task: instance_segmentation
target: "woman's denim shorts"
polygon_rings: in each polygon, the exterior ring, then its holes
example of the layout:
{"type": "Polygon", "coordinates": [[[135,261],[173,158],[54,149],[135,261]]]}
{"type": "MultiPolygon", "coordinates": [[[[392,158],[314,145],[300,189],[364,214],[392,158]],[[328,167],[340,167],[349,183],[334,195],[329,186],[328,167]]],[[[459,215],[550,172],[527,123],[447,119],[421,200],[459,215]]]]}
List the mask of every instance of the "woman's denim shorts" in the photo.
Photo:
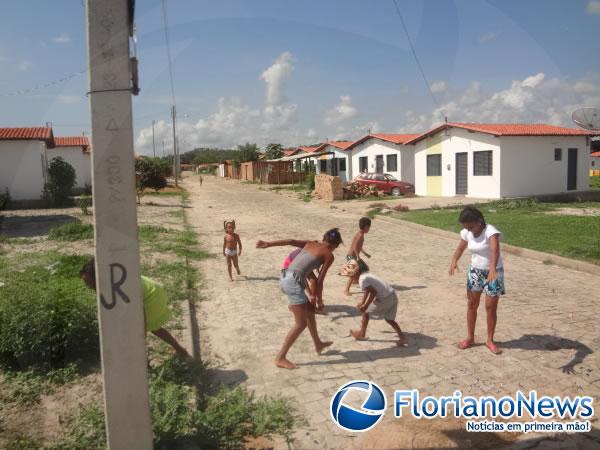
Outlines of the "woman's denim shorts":
{"type": "Polygon", "coordinates": [[[292,272],[283,269],[279,284],[279,285],[282,292],[287,295],[289,304],[292,305],[299,305],[303,304],[308,303],[304,288],[296,279],[293,272],[292,272]]]}

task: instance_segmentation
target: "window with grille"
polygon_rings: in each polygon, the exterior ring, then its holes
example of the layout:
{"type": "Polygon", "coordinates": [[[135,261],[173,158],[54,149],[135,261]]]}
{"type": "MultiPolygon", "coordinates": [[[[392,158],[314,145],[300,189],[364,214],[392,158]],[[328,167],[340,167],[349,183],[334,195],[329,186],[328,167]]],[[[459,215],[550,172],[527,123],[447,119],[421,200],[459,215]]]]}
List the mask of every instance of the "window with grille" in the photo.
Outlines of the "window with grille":
{"type": "Polygon", "coordinates": [[[320,172],[322,173],[326,173],[327,171],[327,160],[320,160],[320,172]]]}
{"type": "Polygon", "coordinates": [[[427,155],[427,176],[441,176],[441,153],[436,155],[427,155]]]}
{"type": "Polygon", "coordinates": [[[561,161],[562,159],[562,149],[560,148],[555,148],[554,151],[554,161],[561,161]]]}
{"type": "Polygon", "coordinates": [[[346,160],[345,158],[341,158],[340,160],[339,158],[339,172],[346,171],[346,160]]]}
{"type": "Polygon", "coordinates": [[[493,161],[492,157],[493,153],[490,149],[490,151],[481,151],[473,152],[473,167],[474,169],[473,174],[476,176],[487,176],[492,175],[493,171],[493,161]]]}
{"type": "Polygon", "coordinates": [[[397,155],[387,155],[386,158],[386,171],[389,172],[393,172],[397,171],[397,155]]]}
{"type": "Polygon", "coordinates": [[[367,172],[368,170],[368,157],[364,156],[366,157],[359,157],[359,172],[367,172]]]}

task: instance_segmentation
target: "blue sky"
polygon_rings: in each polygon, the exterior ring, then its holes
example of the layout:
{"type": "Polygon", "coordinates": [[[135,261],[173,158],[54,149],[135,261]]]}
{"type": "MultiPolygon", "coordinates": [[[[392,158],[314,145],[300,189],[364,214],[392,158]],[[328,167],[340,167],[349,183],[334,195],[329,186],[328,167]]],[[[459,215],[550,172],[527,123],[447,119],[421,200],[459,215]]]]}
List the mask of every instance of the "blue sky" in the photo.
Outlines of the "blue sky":
{"type": "MultiPolygon", "coordinates": [[[[289,0],[220,1],[166,0],[173,57],[176,99],[179,113],[182,151],[197,146],[234,146],[245,141],[297,145],[332,139],[354,139],[371,132],[420,132],[446,117],[452,121],[507,122],[541,122],[570,125],[569,113],[578,106],[600,106],[600,1],[580,0],[397,0],[425,72],[437,98],[434,103],[418,71],[392,0],[293,1],[289,0]]],[[[32,126],[52,122],[57,136],[89,132],[89,122],[86,68],[85,9],[81,0],[23,0],[4,4],[0,24],[0,126],[32,126]]],[[[136,152],[152,153],[151,121],[156,120],[155,132],[158,152],[171,148],[169,125],[170,92],[160,0],[137,1],[136,17],[141,93],[134,101],[136,152]]]]}

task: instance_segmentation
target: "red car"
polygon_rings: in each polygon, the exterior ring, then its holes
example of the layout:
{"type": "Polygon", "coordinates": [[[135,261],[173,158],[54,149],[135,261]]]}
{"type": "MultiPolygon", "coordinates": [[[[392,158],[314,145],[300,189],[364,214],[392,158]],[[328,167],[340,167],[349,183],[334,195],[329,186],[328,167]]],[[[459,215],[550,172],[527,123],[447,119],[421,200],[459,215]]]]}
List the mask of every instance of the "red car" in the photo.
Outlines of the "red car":
{"type": "Polygon", "coordinates": [[[355,178],[354,182],[364,185],[375,186],[376,189],[395,196],[402,195],[409,193],[414,193],[414,187],[412,184],[397,180],[393,175],[382,173],[362,173],[355,178]]]}

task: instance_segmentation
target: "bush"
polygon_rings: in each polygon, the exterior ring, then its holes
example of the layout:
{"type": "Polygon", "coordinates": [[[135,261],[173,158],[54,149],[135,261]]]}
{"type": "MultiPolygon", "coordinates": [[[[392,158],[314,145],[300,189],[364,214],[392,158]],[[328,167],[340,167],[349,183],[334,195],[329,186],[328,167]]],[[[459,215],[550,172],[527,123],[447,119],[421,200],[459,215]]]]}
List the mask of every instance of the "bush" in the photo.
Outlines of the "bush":
{"type": "Polygon", "coordinates": [[[48,234],[48,239],[52,240],[67,241],[73,241],[93,238],[93,226],[90,224],[84,224],[78,221],[73,221],[51,229],[48,234]]]}
{"type": "Polygon", "coordinates": [[[0,300],[0,360],[16,368],[37,368],[45,370],[55,367],[62,367],[68,361],[81,357],[92,357],[97,360],[99,346],[96,301],[92,292],[88,289],[79,278],[79,270],[89,258],[88,256],[75,256],[55,255],[53,264],[46,267],[40,264],[31,266],[22,271],[11,270],[6,259],[0,260],[0,270],[3,274],[2,298],[0,300]]]}
{"type": "Polygon", "coordinates": [[[304,182],[307,186],[308,189],[313,190],[315,189],[315,173],[313,172],[308,172],[305,177],[304,182]]]}
{"type": "Polygon", "coordinates": [[[67,436],[59,441],[53,443],[50,448],[54,450],[100,450],[106,448],[106,442],[104,412],[98,407],[93,405],[89,405],[81,408],[76,416],[70,419],[67,426],[67,436]]]}
{"type": "Polygon", "coordinates": [[[169,172],[168,164],[158,159],[147,158],[142,160],[136,160],[135,165],[136,174],[138,175],[138,187],[141,189],[149,188],[158,191],[167,186],[166,177],[169,172]]]}
{"type": "Polygon", "coordinates": [[[50,162],[48,169],[48,180],[44,187],[45,196],[50,200],[53,206],[60,206],[67,205],[72,194],[72,190],[75,185],[76,175],[74,168],[60,157],[55,157],[50,162]]]}

